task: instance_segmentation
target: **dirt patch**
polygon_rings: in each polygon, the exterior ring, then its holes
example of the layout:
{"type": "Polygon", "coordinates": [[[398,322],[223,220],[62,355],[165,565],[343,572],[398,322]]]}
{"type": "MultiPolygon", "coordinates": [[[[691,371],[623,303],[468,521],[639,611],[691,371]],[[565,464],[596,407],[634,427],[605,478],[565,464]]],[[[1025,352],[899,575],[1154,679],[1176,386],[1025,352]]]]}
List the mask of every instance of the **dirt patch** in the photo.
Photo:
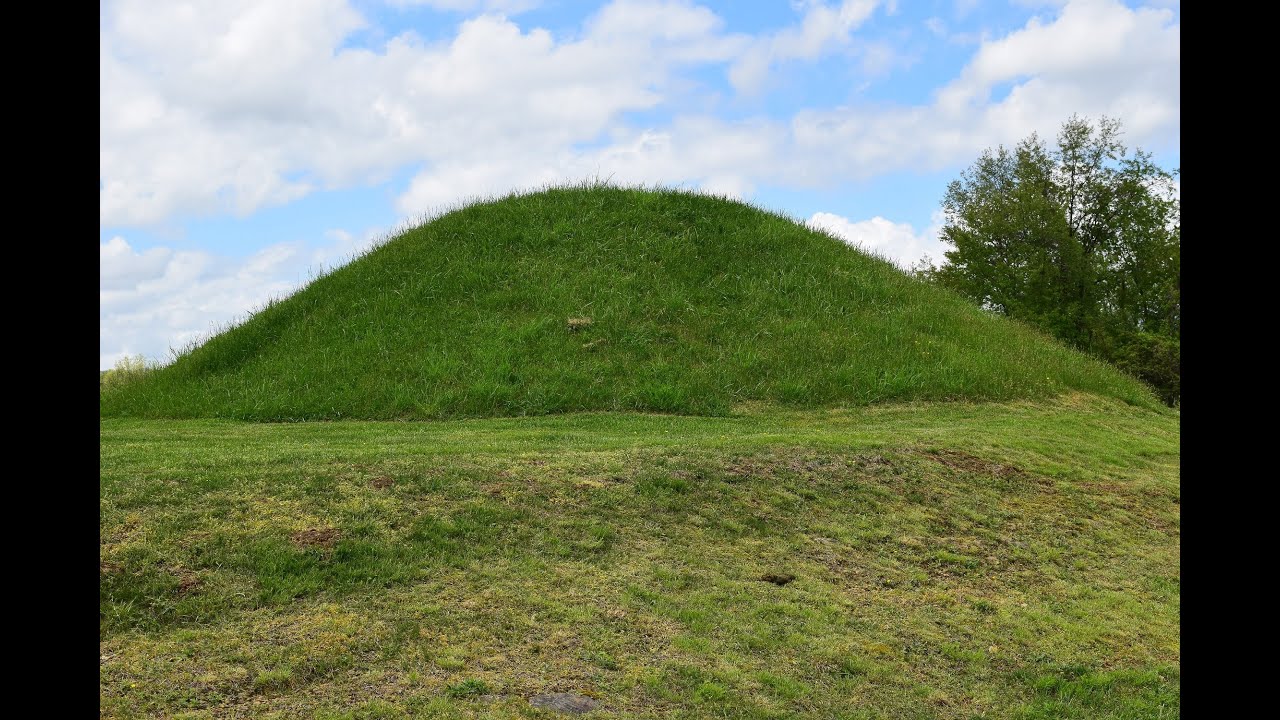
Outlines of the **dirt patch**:
{"type": "Polygon", "coordinates": [[[176,576],[178,580],[178,587],[176,591],[178,595],[185,595],[198,589],[201,584],[200,578],[193,572],[184,568],[173,568],[169,571],[176,576]]]}
{"type": "Polygon", "coordinates": [[[736,477],[749,477],[762,474],[764,469],[763,466],[748,460],[733,462],[725,466],[724,470],[728,475],[736,477]]]}
{"type": "Polygon", "coordinates": [[[796,579],[795,575],[787,573],[766,573],[760,577],[760,580],[780,586],[785,586],[796,579]]]}
{"type": "Polygon", "coordinates": [[[881,454],[872,454],[868,455],[862,455],[855,458],[855,465],[860,468],[870,467],[895,469],[895,465],[891,461],[881,454]]]}
{"type": "Polygon", "coordinates": [[[301,548],[331,548],[341,536],[341,531],[335,528],[310,528],[294,532],[290,537],[291,542],[301,548]]]}
{"type": "Polygon", "coordinates": [[[1025,475],[1024,471],[1015,466],[1002,464],[987,460],[961,451],[951,450],[939,450],[927,453],[928,457],[941,464],[952,469],[964,472],[991,475],[998,478],[1019,477],[1025,475]]]}
{"type": "Polygon", "coordinates": [[[822,473],[832,473],[843,469],[847,466],[840,459],[807,457],[803,458],[796,457],[789,460],[788,466],[791,471],[803,476],[810,476],[822,473]]]}
{"type": "Polygon", "coordinates": [[[378,476],[369,481],[369,486],[375,489],[385,489],[395,485],[395,480],[387,476],[378,476]]]}
{"type": "Polygon", "coordinates": [[[507,483],[496,482],[492,483],[487,483],[481,486],[481,490],[488,496],[498,498],[504,497],[509,492],[509,486],[507,483]]]}
{"type": "Polygon", "coordinates": [[[884,459],[876,455],[874,462],[868,462],[864,457],[839,455],[829,456],[816,456],[806,453],[783,452],[765,457],[746,457],[736,458],[722,466],[724,474],[732,477],[743,478],[773,479],[780,477],[794,477],[810,480],[827,477],[834,477],[855,469],[861,469],[867,466],[882,463],[884,459]]]}
{"type": "Polygon", "coordinates": [[[529,699],[529,703],[534,707],[570,714],[583,714],[599,708],[599,702],[591,698],[570,693],[551,693],[553,694],[539,695],[529,699]]]}
{"type": "Polygon", "coordinates": [[[1132,495],[1133,491],[1130,486],[1116,482],[1110,481],[1082,481],[1076,484],[1081,488],[1092,494],[1100,495],[1112,498],[1119,498],[1128,495],[1132,495]]]}

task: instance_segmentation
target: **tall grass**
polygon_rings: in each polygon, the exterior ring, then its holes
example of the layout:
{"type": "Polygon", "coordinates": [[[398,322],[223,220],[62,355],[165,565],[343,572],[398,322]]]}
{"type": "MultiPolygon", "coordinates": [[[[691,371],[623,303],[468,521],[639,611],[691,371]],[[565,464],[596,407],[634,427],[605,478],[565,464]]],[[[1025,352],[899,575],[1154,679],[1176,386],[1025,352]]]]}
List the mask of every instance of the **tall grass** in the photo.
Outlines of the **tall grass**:
{"type": "Polygon", "coordinates": [[[127,355],[119,359],[112,368],[100,373],[100,387],[104,390],[115,390],[136,382],[152,372],[159,369],[160,365],[156,362],[147,360],[143,355],[127,355]]]}
{"type": "Polygon", "coordinates": [[[633,410],[717,415],[746,402],[815,407],[897,400],[1000,399],[1044,397],[1076,389],[1149,406],[1156,402],[1143,385],[1020,324],[984,313],[958,297],[909,277],[895,266],[784,216],[730,200],[669,189],[630,189],[588,184],[478,202],[434,217],[180,355],[171,365],[136,382],[102,391],[103,416],[214,417],[273,420],[531,415],[584,410],[633,410]]]}

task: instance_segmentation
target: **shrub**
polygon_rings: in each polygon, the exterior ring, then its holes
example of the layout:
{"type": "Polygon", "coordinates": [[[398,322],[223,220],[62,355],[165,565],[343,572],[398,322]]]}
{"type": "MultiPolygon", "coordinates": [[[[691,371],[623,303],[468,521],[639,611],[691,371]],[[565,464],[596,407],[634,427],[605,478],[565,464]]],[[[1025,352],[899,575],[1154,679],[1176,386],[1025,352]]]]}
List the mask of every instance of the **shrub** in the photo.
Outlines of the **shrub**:
{"type": "Polygon", "coordinates": [[[121,387],[131,383],[143,377],[158,368],[158,364],[148,361],[141,355],[125,356],[119,359],[113,368],[100,374],[100,387],[104,390],[121,387]]]}
{"type": "Polygon", "coordinates": [[[1166,404],[1177,407],[1180,402],[1180,339],[1149,333],[1135,333],[1126,338],[1117,349],[1115,356],[1115,365],[1149,384],[1166,404]]]}

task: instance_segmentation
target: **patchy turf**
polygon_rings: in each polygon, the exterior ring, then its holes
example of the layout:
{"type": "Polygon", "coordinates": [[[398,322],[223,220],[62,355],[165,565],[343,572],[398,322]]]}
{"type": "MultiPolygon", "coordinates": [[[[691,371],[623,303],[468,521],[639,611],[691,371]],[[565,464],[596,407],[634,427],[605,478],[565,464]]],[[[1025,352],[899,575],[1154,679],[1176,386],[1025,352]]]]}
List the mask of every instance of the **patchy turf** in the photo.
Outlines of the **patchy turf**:
{"type": "Polygon", "coordinates": [[[600,703],[586,718],[1171,718],[1179,715],[1179,417],[1082,394],[1056,400],[1007,404],[925,404],[711,418],[606,414],[420,423],[352,422],[269,425],[214,421],[105,420],[101,421],[100,696],[103,717],[528,718],[562,716],[530,705],[532,697],[570,692],[600,703]]]}

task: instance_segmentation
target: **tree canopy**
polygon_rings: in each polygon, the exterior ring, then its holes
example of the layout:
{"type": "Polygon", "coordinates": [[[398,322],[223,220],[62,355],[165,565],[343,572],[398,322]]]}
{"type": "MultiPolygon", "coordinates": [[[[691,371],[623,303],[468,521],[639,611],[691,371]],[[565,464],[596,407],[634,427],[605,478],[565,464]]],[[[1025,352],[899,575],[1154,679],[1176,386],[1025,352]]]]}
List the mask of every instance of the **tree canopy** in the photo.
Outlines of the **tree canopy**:
{"type": "Polygon", "coordinates": [[[983,307],[1029,322],[1075,346],[1114,361],[1149,381],[1170,403],[1178,402],[1178,344],[1180,336],[1180,205],[1176,171],[1163,169],[1143,150],[1128,151],[1121,142],[1121,123],[1105,117],[1095,123],[1077,116],[1064,123],[1054,148],[1033,134],[1011,149],[987,150],[949,186],[944,201],[945,222],[940,238],[954,249],[946,251],[946,263],[926,273],[933,279],[979,302],[983,307]],[[1162,365],[1154,369],[1139,366],[1151,363],[1162,365]]]}

